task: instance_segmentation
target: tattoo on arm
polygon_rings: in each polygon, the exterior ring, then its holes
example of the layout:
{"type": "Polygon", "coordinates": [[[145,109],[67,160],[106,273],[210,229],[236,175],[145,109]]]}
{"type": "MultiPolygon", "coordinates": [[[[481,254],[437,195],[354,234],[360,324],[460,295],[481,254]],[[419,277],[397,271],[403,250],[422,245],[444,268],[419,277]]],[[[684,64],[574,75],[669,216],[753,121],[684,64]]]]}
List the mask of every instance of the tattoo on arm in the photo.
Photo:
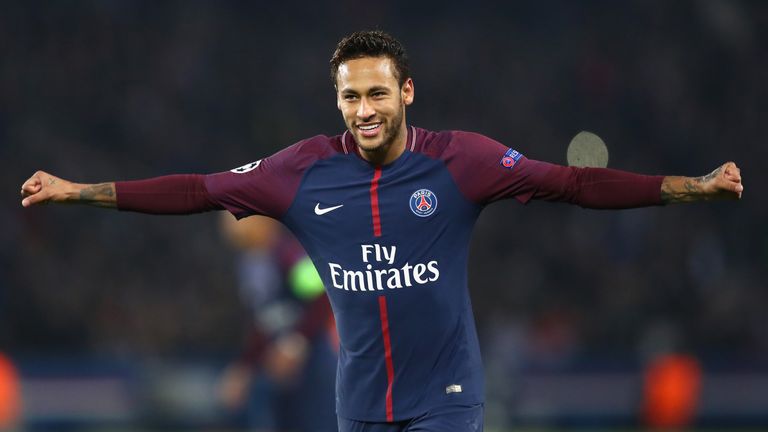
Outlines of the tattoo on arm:
{"type": "Polygon", "coordinates": [[[704,184],[711,181],[720,174],[722,167],[721,167],[704,176],[695,178],[687,177],[679,177],[673,176],[665,177],[662,183],[661,190],[661,201],[666,204],[671,203],[688,202],[712,199],[714,198],[707,195],[702,188],[704,184]]]}
{"type": "Polygon", "coordinates": [[[705,176],[701,177],[701,182],[707,182],[713,179],[719,175],[723,167],[719,167],[713,171],[705,176]]]}
{"type": "Polygon", "coordinates": [[[112,208],[116,207],[116,196],[114,183],[99,183],[101,184],[88,185],[81,189],[79,195],[79,201],[85,203],[101,207],[108,207],[112,208]]]}
{"type": "Polygon", "coordinates": [[[687,202],[698,200],[701,192],[701,178],[680,177],[674,176],[669,176],[664,178],[661,187],[661,201],[666,204],[670,203],[687,202]]]}

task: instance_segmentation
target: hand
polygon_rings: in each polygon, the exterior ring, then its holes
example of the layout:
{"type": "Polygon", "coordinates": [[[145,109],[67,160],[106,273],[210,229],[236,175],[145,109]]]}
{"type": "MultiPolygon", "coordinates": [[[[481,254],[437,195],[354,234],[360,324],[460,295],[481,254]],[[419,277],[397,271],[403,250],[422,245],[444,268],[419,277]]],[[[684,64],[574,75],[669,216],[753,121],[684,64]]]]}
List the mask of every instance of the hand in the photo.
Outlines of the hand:
{"type": "Polygon", "coordinates": [[[304,336],[298,333],[291,333],[278,338],[268,350],[265,354],[264,361],[264,367],[269,376],[279,383],[286,383],[295,378],[305,361],[308,349],[308,342],[304,336]]]}
{"type": "Polygon", "coordinates": [[[114,182],[95,184],[77,184],[54,176],[43,171],[38,171],[21,186],[22,206],[27,207],[41,203],[58,202],[82,203],[100,207],[116,208],[116,191],[114,182]]]}
{"type": "Polygon", "coordinates": [[[21,186],[22,206],[27,207],[41,203],[66,201],[68,197],[74,190],[73,183],[54,176],[42,171],[38,171],[21,186]]]}
{"type": "Polygon", "coordinates": [[[248,367],[240,364],[235,364],[227,367],[218,385],[218,398],[227,410],[235,411],[243,407],[247,400],[252,378],[252,373],[248,367]]]}
{"type": "Polygon", "coordinates": [[[710,199],[740,199],[744,190],[739,169],[734,162],[727,162],[716,169],[711,173],[698,179],[700,183],[703,193],[710,199]]]}
{"type": "Polygon", "coordinates": [[[709,174],[701,177],[691,178],[693,177],[668,176],[663,179],[661,187],[661,201],[666,204],[674,203],[729,199],[740,199],[743,192],[743,186],[739,168],[732,162],[727,162],[709,174]]]}

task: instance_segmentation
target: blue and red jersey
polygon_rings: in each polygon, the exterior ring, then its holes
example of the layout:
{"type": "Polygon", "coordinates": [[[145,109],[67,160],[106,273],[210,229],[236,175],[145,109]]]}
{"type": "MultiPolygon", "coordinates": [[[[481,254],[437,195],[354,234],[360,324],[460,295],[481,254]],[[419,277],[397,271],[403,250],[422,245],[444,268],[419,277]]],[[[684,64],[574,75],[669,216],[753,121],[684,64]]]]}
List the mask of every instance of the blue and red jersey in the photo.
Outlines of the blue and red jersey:
{"type": "Polygon", "coordinates": [[[661,177],[651,177],[607,169],[571,168],[529,159],[512,149],[479,134],[456,131],[434,132],[409,126],[405,152],[389,165],[374,166],[359,156],[355,141],[349,132],[334,137],[318,136],[297,143],[272,156],[226,172],[204,176],[187,175],[116,184],[119,209],[157,213],[182,213],[225,208],[239,218],[259,213],[279,219],[294,232],[313,261],[325,285],[335,315],[340,341],[340,356],[337,374],[337,413],[344,418],[367,421],[395,421],[416,417],[438,406],[478,404],[484,401],[483,367],[467,285],[468,248],[474,223],[484,206],[499,199],[513,198],[525,204],[532,199],[565,201],[593,208],[623,208],[659,204],[661,177]],[[158,199],[146,200],[150,190],[158,199]]]}

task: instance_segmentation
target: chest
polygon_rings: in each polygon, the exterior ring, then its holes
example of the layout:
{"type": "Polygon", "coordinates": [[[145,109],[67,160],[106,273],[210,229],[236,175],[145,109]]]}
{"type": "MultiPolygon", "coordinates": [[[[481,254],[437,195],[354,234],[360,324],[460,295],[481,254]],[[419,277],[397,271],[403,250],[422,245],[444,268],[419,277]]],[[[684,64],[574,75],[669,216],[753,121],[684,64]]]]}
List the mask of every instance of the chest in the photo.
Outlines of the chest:
{"type": "Polygon", "coordinates": [[[391,244],[426,240],[446,230],[457,229],[453,225],[461,224],[477,210],[462,195],[442,162],[410,154],[407,160],[389,167],[377,168],[355,161],[343,160],[320,164],[307,173],[288,215],[289,226],[311,242],[319,242],[325,245],[350,245],[375,242],[391,244]]]}

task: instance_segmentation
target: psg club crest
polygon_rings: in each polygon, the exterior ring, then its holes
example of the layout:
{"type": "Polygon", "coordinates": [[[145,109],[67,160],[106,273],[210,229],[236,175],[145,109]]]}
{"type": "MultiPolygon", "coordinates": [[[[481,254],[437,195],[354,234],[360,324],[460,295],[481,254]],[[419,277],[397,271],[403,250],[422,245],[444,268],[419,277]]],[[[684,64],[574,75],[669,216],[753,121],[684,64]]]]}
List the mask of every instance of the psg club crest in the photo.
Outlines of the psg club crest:
{"type": "Polygon", "coordinates": [[[414,214],[420,217],[427,217],[431,215],[435,212],[438,203],[436,195],[431,191],[427,189],[419,189],[410,196],[410,208],[414,214]]]}

